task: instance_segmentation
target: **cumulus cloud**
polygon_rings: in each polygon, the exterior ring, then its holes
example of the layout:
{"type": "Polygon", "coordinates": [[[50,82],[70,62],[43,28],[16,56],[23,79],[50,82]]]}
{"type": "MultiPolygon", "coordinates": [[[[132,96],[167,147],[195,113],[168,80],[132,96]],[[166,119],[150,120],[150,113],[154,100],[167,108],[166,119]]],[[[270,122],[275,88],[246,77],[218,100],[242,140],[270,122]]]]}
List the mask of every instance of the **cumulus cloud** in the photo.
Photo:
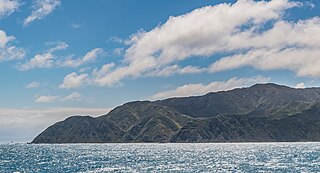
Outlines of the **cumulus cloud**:
{"type": "Polygon", "coordinates": [[[67,49],[69,46],[68,44],[62,41],[57,41],[59,42],[49,42],[45,44],[52,46],[54,46],[47,51],[47,52],[52,53],[56,51],[63,50],[67,49]]]}
{"type": "Polygon", "coordinates": [[[88,80],[88,74],[82,74],[78,75],[78,74],[74,72],[69,74],[64,78],[64,81],[63,82],[60,86],[59,84],[59,88],[69,89],[72,88],[76,88],[84,85],[87,84],[88,80]]]}
{"type": "Polygon", "coordinates": [[[124,48],[117,48],[113,50],[113,55],[118,56],[122,56],[124,52],[124,48]]]}
{"type": "Polygon", "coordinates": [[[88,52],[82,57],[77,59],[73,59],[71,58],[61,62],[59,62],[57,63],[61,66],[73,67],[75,68],[87,63],[93,62],[99,57],[105,56],[106,54],[106,52],[101,48],[95,48],[88,52]]]}
{"type": "Polygon", "coordinates": [[[122,38],[116,37],[112,37],[107,40],[114,43],[123,44],[125,42],[122,38]]]}
{"type": "Polygon", "coordinates": [[[187,74],[208,72],[209,73],[215,73],[239,68],[249,66],[259,70],[289,70],[295,72],[297,76],[320,77],[320,17],[314,17],[307,19],[303,19],[296,21],[287,21],[285,17],[287,10],[295,7],[308,6],[308,3],[301,3],[296,1],[282,0],[266,1],[240,0],[233,4],[224,3],[200,8],[183,15],[171,17],[163,24],[159,25],[150,31],[140,31],[132,36],[127,40],[123,42],[128,47],[124,52],[124,59],[106,70],[104,65],[99,69],[95,69],[91,76],[88,72],[88,77],[93,84],[101,86],[112,86],[118,83],[125,78],[133,78],[149,76],[160,76],[164,77],[179,74],[187,74]],[[207,58],[206,62],[212,60],[212,64],[207,67],[199,67],[188,64],[186,60],[193,58],[207,58]],[[98,76],[96,72],[100,72],[98,76]],[[187,64],[183,66],[180,64],[187,64]]]}
{"type": "Polygon", "coordinates": [[[89,108],[67,107],[58,107],[54,108],[32,109],[16,109],[0,108],[0,142],[8,142],[18,140],[21,142],[25,142],[29,141],[29,143],[32,139],[46,128],[56,122],[61,121],[70,116],[77,115],[90,115],[95,117],[101,115],[108,113],[111,109],[103,108],[89,108]]]}
{"type": "Polygon", "coordinates": [[[32,82],[28,84],[24,87],[29,88],[39,88],[40,87],[40,83],[38,82],[32,82]]]}
{"type": "Polygon", "coordinates": [[[244,87],[250,86],[257,83],[267,83],[269,80],[269,78],[262,77],[260,76],[256,76],[258,77],[248,78],[232,78],[226,81],[215,81],[208,84],[196,83],[183,85],[172,90],[168,90],[160,92],[157,93],[150,97],[154,100],[169,98],[172,97],[182,97],[199,95],[203,95],[207,93],[212,92],[230,90],[235,88],[244,87]]]}
{"type": "Polygon", "coordinates": [[[5,31],[1,30],[0,31],[0,62],[3,61],[15,60],[22,59],[25,55],[25,51],[23,48],[19,48],[11,44],[15,39],[15,37],[13,36],[8,36],[5,31]]]}
{"type": "Polygon", "coordinates": [[[53,53],[56,51],[67,49],[68,46],[69,45],[64,42],[57,42],[53,43],[50,43],[50,45],[55,45],[44,53],[35,55],[35,56],[26,62],[22,64],[19,64],[17,68],[20,70],[24,71],[36,68],[49,68],[54,67],[56,59],[55,55],[53,53]]]}
{"type": "Polygon", "coordinates": [[[100,69],[95,68],[92,73],[95,78],[100,78],[104,76],[108,73],[115,67],[115,63],[111,63],[103,65],[100,69]]]}
{"type": "Polygon", "coordinates": [[[3,16],[7,16],[9,15],[15,11],[19,8],[20,4],[18,0],[0,0],[0,18],[5,17],[3,16]]]}
{"type": "Polygon", "coordinates": [[[177,65],[172,65],[159,69],[157,69],[153,71],[148,74],[150,76],[160,76],[164,77],[171,76],[177,74],[195,74],[204,72],[207,70],[204,68],[192,66],[181,67],[177,65]]]}
{"type": "Polygon", "coordinates": [[[33,10],[30,16],[29,16],[23,21],[23,25],[26,26],[33,22],[37,20],[40,20],[44,18],[48,15],[52,13],[57,7],[61,5],[61,1],[59,0],[33,0],[33,10]]]}
{"type": "Polygon", "coordinates": [[[76,101],[80,99],[81,98],[81,94],[77,92],[74,92],[60,99],[60,101],[76,101]]]}
{"type": "Polygon", "coordinates": [[[316,17],[306,20],[301,20],[296,23],[283,21],[279,21],[274,24],[274,27],[258,35],[248,34],[241,39],[246,40],[241,44],[249,48],[254,46],[254,48],[244,53],[225,57],[213,63],[210,68],[210,71],[216,72],[234,69],[246,66],[251,66],[257,69],[264,70],[271,70],[284,69],[294,71],[299,76],[303,76],[320,77],[320,55],[320,17],[316,17]]]}
{"type": "Polygon", "coordinates": [[[41,54],[37,54],[32,58],[24,63],[18,65],[18,69],[24,71],[33,69],[38,68],[44,68],[65,67],[71,67],[75,68],[85,64],[93,62],[99,57],[105,56],[105,51],[101,48],[97,48],[93,49],[86,53],[83,57],[78,58],[66,57],[68,58],[62,57],[58,58],[55,54],[56,51],[64,50],[68,48],[69,46],[67,43],[63,42],[52,42],[46,44],[52,47],[47,50],[43,53],[41,54]]]}
{"type": "Polygon", "coordinates": [[[26,63],[24,64],[19,65],[18,69],[24,71],[36,68],[51,68],[53,65],[54,59],[54,55],[50,53],[46,53],[44,54],[40,54],[36,55],[26,63]]]}
{"type": "MultiPolygon", "coordinates": [[[[94,85],[95,83],[94,79],[97,78],[101,78],[101,77],[106,75],[109,72],[115,67],[115,64],[113,63],[109,63],[111,64],[107,64],[103,65],[100,69],[95,68],[90,75],[94,77],[91,77],[90,79],[89,74],[85,73],[78,74],[74,72],[71,73],[65,76],[65,77],[62,84],[59,85],[59,88],[63,89],[67,89],[76,88],[87,85],[94,85]]],[[[86,71],[88,69],[80,69],[80,72],[86,71]]]]}
{"type": "MultiPolygon", "coordinates": [[[[286,10],[301,5],[300,3],[290,2],[286,0],[266,1],[240,0],[233,4],[229,4],[225,3],[213,6],[209,6],[197,9],[189,13],[175,17],[171,17],[164,23],[147,32],[141,31],[133,35],[126,43],[130,46],[125,52],[123,64],[121,64],[105,75],[95,79],[96,84],[103,86],[110,86],[116,84],[121,80],[128,77],[137,77],[156,72],[160,70],[165,71],[171,70],[171,68],[177,68],[176,64],[179,62],[189,58],[199,57],[207,57],[218,53],[231,52],[250,49],[256,46],[245,38],[254,35],[260,35],[262,26],[268,22],[281,20],[286,10]]],[[[281,37],[272,44],[280,42],[281,37]]]]}
{"type": "Polygon", "coordinates": [[[5,32],[1,30],[0,31],[0,47],[2,48],[6,46],[8,42],[12,42],[11,41],[15,40],[15,37],[11,36],[7,36],[6,32],[5,32]]]}
{"type": "Polygon", "coordinates": [[[293,87],[298,89],[302,89],[306,88],[305,83],[302,82],[297,84],[293,87]]]}
{"type": "Polygon", "coordinates": [[[82,100],[81,96],[82,97],[80,93],[76,92],[74,92],[65,96],[60,96],[62,95],[57,96],[47,95],[36,95],[35,98],[35,102],[38,103],[43,103],[58,102],[75,101],[80,101],[82,100]]]}
{"type": "Polygon", "coordinates": [[[41,96],[37,96],[35,100],[36,103],[47,103],[52,102],[57,100],[60,96],[54,96],[48,95],[45,95],[41,96]]]}

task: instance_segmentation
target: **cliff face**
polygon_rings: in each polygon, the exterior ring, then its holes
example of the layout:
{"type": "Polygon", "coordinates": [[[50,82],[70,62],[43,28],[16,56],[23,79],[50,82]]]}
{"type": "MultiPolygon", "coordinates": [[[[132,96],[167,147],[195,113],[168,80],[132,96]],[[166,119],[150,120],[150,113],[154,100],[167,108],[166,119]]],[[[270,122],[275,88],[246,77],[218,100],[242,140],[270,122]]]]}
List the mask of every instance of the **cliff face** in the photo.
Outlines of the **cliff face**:
{"type": "Polygon", "coordinates": [[[96,143],[119,142],[233,142],[258,141],[262,142],[275,141],[320,141],[320,88],[298,89],[291,88],[274,84],[259,84],[251,87],[222,92],[210,93],[202,96],[179,98],[172,98],[164,100],[152,102],[147,101],[127,103],[114,109],[106,115],[97,118],[77,116],[68,118],[64,121],[56,123],[48,128],[34,139],[32,143],[96,143]]]}

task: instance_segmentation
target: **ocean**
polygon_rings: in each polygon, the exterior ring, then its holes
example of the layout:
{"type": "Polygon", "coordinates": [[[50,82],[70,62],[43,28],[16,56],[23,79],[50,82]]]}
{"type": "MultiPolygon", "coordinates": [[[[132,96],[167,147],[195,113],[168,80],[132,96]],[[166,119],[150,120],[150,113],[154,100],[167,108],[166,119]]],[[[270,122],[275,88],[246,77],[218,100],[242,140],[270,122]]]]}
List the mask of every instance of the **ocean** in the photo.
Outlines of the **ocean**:
{"type": "Polygon", "coordinates": [[[157,144],[130,144],[64,144],[44,145],[22,144],[0,144],[0,173],[7,173],[68,173],[74,172],[89,173],[112,172],[193,172],[293,172],[320,172],[320,143],[215,143],[169,144],[163,143],[157,144]]]}

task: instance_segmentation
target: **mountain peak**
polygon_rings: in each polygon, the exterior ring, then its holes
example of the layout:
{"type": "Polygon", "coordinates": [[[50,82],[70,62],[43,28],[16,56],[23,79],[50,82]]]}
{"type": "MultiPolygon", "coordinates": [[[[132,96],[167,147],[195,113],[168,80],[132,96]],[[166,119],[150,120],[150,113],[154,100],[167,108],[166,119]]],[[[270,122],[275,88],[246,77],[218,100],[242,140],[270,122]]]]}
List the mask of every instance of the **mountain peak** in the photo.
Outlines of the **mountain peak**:
{"type": "Polygon", "coordinates": [[[76,116],[57,123],[47,129],[34,139],[33,143],[62,143],[117,142],[227,142],[272,141],[320,141],[320,130],[319,126],[320,122],[320,88],[304,89],[299,90],[285,86],[271,83],[265,84],[257,84],[247,88],[241,88],[223,92],[212,93],[201,96],[168,99],[153,102],[147,101],[140,101],[130,102],[116,108],[111,111],[106,115],[97,118],[76,116]]]}
{"type": "Polygon", "coordinates": [[[278,89],[282,88],[282,89],[284,88],[289,89],[293,89],[293,88],[283,85],[272,83],[257,83],[259,84],[255,84],[248,88],[252,88],[250,89],[255,88],[280,88],[278,89]]]}

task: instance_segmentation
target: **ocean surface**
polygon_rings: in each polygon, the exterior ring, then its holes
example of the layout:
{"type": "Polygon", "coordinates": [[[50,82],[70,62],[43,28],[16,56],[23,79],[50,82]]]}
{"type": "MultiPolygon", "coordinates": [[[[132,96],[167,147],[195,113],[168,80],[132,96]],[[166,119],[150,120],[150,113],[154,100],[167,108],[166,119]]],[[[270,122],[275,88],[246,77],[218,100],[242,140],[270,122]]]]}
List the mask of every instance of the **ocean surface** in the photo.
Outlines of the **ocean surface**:
{"type": "Polygon", "coordinates": [[[85,173],[114,172],[218,172],[320,172],[320,143],[223,143],[217,144],[209,143],[203,144],[85,144],[41,145],[15,144],[0,144],[0,173],[24,172],[29,173],[40,173],[81,172],[85,173]]]}

